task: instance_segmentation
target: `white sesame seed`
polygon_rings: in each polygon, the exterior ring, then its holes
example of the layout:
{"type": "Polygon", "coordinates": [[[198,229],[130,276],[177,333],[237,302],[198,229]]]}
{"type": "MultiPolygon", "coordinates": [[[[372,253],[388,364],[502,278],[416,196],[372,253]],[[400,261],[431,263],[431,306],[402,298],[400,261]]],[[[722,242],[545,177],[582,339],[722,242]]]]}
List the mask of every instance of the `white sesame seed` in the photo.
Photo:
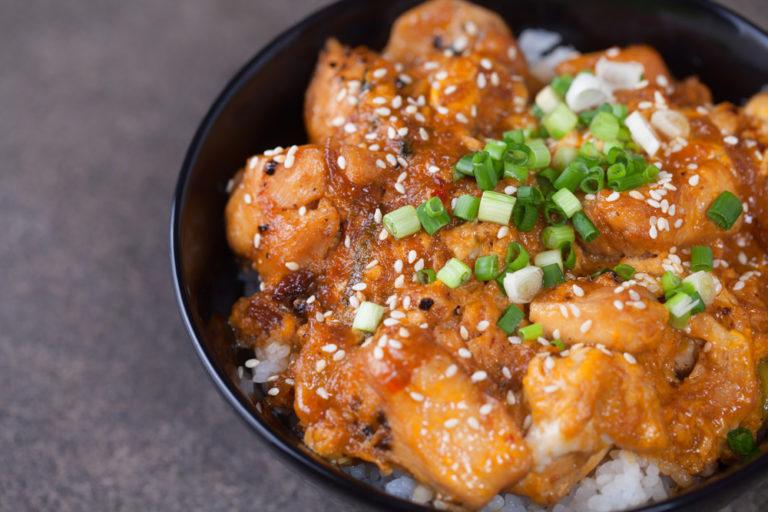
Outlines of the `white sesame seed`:
{"type": "Polygon", "coordinates": [[[723,141],[727,144],[730,145],[737,145],[739,141],[739,139],[733,135],[729,135],[729,136],[724,137],[723,141]]]}
{"type": "Polygon", "coordinates": [[[372,74],[374,78],[380,78],[384,77],[387,73],[387,69],[385,68],[377,68],[379,69],[374,70],[372,74]]]}
{"type": "Polygon", "coordinates": [[[631,354],[626,352],[624,354],[623,352],[623,356],[626,361],[631,364],[636,364],[637,362],[636,358],[631,354]]]}
{"type": "Polygon", "coordinates": [[[522,341],[520,337],[514,336],[510,336],[507,338],[510,344],[514,345],[518,345],[522,343],[522,341]]]}
{"type": "Polygon", "coordinates": [[[466,327],[462,325],[461,325],[459,329],[459,331],[461,338],[465,340],[469,339],[469,333],[466,327]]]}
{"type": "Polygon", "coordinates": [[[517,399],[513,391],[509,390],[506,395],[506,400],[509,405],[515,405],[517,401],[517,399]]]}
{"type": "Polygon", "coordinates": [[[504,193],[508,195],[513,195],[517,191],[517,187],[513,186],[514,185],[509,185],[504,188],[504,193]]]}
{"type": "Polygon", "coordinates": [[[389,327],[394,326],[400,323],[400,321],[396,318],[387,318],[383,320],[383,325],[389,327]]]}
{"type": "Polygon", "coordinates": [[[544,392],[548,394],[557,391],[559,388],[560,387],[556,384],[552,384],[554,385],[549,385],[542,388],[544,392]]]}
{"type": "Polygon", "coordinates": [[[320,359],[316,361],[315,366],[316,371],[319,372],[323,371],[326,368],[327,364],[326,360],[322,359],[320,359]]]}
{"type": "Polygon", "coordinates": [[[593,320],[589,319],[587,320],[581,324],[580,329],[580,333],[584,333],[588,332],[592,325],[592,321],[593,320]]]}
{"type": "Polygon", "coordinates": [[[251,204],[252,202],[252,197],[249,193],[245,193],[243,197],[245,204],[251,204]]]}
{"type": "Polygon", "coordinates": [[[415,250],[411,250],[408,252],[407,259],[408,263],[411,264],[416,260],[417,256],[417,254],[415,250]]]}
{"type": "Polygon", "coordinates": [[[471,377],[471,381],[474,383],[480,382],[486,379],[488,374],[484,371],[480,370],[473,373],[471,377]]]}
{"type": "Polygon", "coordinates": [[[299,267],[298,263],[290,261],[291,262],[286,262],[285,265],[288,270],[295,271],[299,269],[299,267]]]}
{"type": "Polygon", "coordinates": [[[279,388],[273,387],[272,388],[268,390],[267,394],[271,396],[276,396],[278,395],[280,391],[279,388]]]}
{"type": "Polygon", "coordinates": [[[464,113],[458,112],[455,117],[457,121],[458,121],[461,123],[466,124],[470,121],[469,120],[464,113]]]}
{"type": "Polygon", "coordinates": [[[326,400],[330,397],[330,395],[327,390],[323,387],[318,387],[316,390],[317,395],[326,400]]]}
{"type": "Polygon", "coordinates": [[[306,206],[301,206],[298,211],[299,216],[305,216],[307,211],[307,210],[306,206]]]}
{"type": "Polygon", "coordinates": [[[378,346],[376,346],[373,351],[373,354],[375,359],[379,360],[383,359],[384,356],[382,348],[378,346]]]}
{"type": "Polygon", "coordinates": [[[605,200],[608,202],[613,202],[619,199],[620,195],[619,192],[615,191],[605,197],[605,200]]]}
{"type": "Polygon", "coordinates": [[[501,239],[505,237],[509,234],[509,227],[507,226],[501,226],[498,231],[497,234],[497,239],[501,239]]]}
{"type": "Polygon", "coordinates": [[[346,168],[346,161],[345,157],[340,155],[337,159],[337,164],[340,169],[345,170],[346,168]]]}
{"type": "Polygon", "coordinates": [[[507,366],[503,366],[505,367],[502,367],[502,373],[505,378],[510,379],[512,378],[512,375],[510,370],[507,366]]]}
{"type": "Polygon", "coordinates": [[[487,86],[487,81],[485,75],[482,73],[477,73],[476,83],[479,89],[483,89],[487,86]]]}
{"type": "Polygon", "coordinates": [[[463,347],[458,350],[458,353],[461,358],[468,359],[472,357],[472,353],[467,349],[463,347]]]}
{"type": "Polygon", "coordinates": [[[699,184],[700,178],[698,174],[697,174],[690,176],[688,180],[688,184],[691,186],[696,186],[699,184]]]}
{"type": "Polygon", "coordinates": [[[481,320],[476,326],[477,330],[481,332],[486,331],[490,324],[488,320],[481,320]]]}
{"type": "Polygon", "coordinates": [[[375,259],[371,261],[365,266],[366,270],[369,270],[373,268],[379,264],[377,263],[379,263],[377,259],[375,259]]]}
{"type": "Polygon", "coordinates": [[[344,131],[349,134],[351,134],[357,132],[357,127],[354,123],[349,122],[344,125],[344,131]]]}
{"type": "Polygon", "coordinates": [[[446,420],[444,423],[445,428],[451,429],[458,425],[459,421],[458,419],[452,418],[453,419],[446,420]]]}
{"type": "Polygon", "coordinates": [[[246,368],[255,368],[261,362],[257,359],[253,358],[246,360],[244,364],[246,368]]]}
{"type": "Polygon", "coordinates": [[[445,371],[445,376],[450,378],[456,374],[458,370],[458,368],[455,364],[451,364],[445,371]]]}
{"type": "Polygon", "coordinates": [[[362,282],[356,284],[351,287],[353,291],[362,291],[366,289],[367,288],[367,284],[362,282]]]}
{"type": "Polygon", "coordinates": [[[584,291],[581,287],[576,284],[572,284],[572,290],[574,294],[578,297],[583,297],[584,295],[584,291]]]}
{"type": "Polygon", "coordinates": [[[378,238],[381,241],[385,240],[388,236],[388,232],[384,227],[380,232],[378,238]]]}
{"type": "Polygon", "coordinates": [[[421,127],[419,129],[419,134],[421,139],[425,141],[426,141],[430,138],[429,137],[428,133],[425,128],[421,127]]]}
{"type": "Polygon", "coordinates": [[[421,402],[424,400],[424,395],[421,394],[417,392],[413,392],[413,391],[409,393],[411,397],[414,401],[421,402]]]}
{"type": "Polygon", "coordinates": [[[553,369],[554,365],[554,361],[552,357],[548,356],[547,356],[544,361],[544,369],[548,371],[553,369]]]}
{"type": "Polygon", "coordinates": [[[402,288],[404,285],[404,277],[401,273],[395,280],[394,284],[395,288],[402,288]]]}

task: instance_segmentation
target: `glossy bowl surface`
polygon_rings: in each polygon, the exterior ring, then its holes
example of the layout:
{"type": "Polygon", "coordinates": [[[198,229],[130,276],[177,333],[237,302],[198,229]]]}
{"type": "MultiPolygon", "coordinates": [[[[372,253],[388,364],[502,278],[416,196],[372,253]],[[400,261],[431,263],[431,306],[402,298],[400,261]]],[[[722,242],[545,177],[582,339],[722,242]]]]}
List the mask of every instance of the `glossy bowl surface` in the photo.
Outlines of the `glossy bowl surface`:
{"type": "MultiPolygon", "coordinates": [[[[319,51],[327,38],[332,36],[351,46],[363,44],[378,49],[384,45],[394,18],[419,2],[415,0],[365,1],[343,0],[322,9],[280,35],[254,57],[228,83],[203,120],[192,141],[181,170],[172,208],[170,240],[173,278],[181,314],[197,352],[218,389],[249,425],[288,461],[353,503],[354,510],[430,510],[398,499],[356,481],[304,448],[290,418],[260,414],[252,388],[239,382],[236,369],[246,355],[234,348],[233,337],[226,321],[231,304],[244,293],[247,277],[240,273],[225,240],[223,215],[228,181],[249,156],[278,145],[284,146],[305,141],[302,111],[303,98],[319,51]]],[[[557,31],[581,52],[634,43],[648,43],[660,51],[675,76],[698,75],[712,90],[716,100],[742,101],[768,83],[768,35],[744,19],[722,7],[702,0],[667,1],[655,0],[483,0],[478,2],[503,15],[516,34],[529,26],[557,31]]],[[[707,483],[661,503],[638,510],[714,510],[766,474],[768,459],[768,453],[745,465],[719,474],[707,483]]]]}

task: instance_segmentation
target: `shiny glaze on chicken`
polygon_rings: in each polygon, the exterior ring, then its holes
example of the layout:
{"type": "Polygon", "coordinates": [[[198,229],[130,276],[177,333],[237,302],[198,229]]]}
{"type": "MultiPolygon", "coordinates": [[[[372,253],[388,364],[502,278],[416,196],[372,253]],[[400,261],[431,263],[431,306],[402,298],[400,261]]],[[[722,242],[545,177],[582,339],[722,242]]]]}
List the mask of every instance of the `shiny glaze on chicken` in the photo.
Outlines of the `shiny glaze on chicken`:
{"type": "MultiPolygon", "coordinates": [[[[559,64],[558,75],[592,71],[600,58],[644,65],[644,86],[615,92],[616,100],[650,118],[657,109],[681,112],[691,130],[683,140],[662,139],[662,148],[651,158],[667,178],[628,193],[606,190],[583,198],[584,209],[601,233],[594,242],[577,244],[577,266],[565,274],[567,282],[540,292],[524,309],[524,323],[541,323],[545,336],[532,342],[509,336],[495,324],[510,301],[495,283],[472,280],[453,290],[439,281],[421,285],[415,272],[425,268],[438,270],[454,256],[470,266],[479,255],[496,254],[503,258],[508,244],[517,240],[533,255],[542,250],[542,218],[529,233],[491,223],[453,221],[432,236],[423,231],[397,241],[382,227],[382,214],[438,196],[447,207],[459,194],[479,194],[474,180],[453,180],[453,166],[462,155],[479,149],[506,130],[539,125],[530,105],[540,85],[533,79],[510,31],[498,15],[459,0],[433,0],[404,14],[396,23],[383,53],[327,41],[306,96],[305,119],[310,143],[253,156],[236,176],[226,210],[227,237],[234,252],[262,276],[261,291],[236,302],[230,321],[240,344],[262,351],[274,343],[287,347],[287,366],[265,384],[266,404],[295,410],[307,445],[320,455],[341,464],[357,459],[373,462],[385,471],[402,467],[451,503],[477,509],[500,491],[511,490],[544,504],[556,503],[615,446],[653,460],[682,487],[713,471],[719,460],[730,457],[725,435],[739,425],[756,432],[764,420],[757,362],[768,354],[764,248],[766,148],[768,141],[768,94],[757,95],[742,109],[730,104],[712,105],[708,89],[694,78],[677,82],[655,50],[641,45],[580,56],[559,64]],[[718,292],[713,302],[683,330],[671,327],[659,280],[665,270],[687,276],[691,245],[712,247],[718,292]],[[742,199],[745,211],[726,232],[705,217],[708,206],[725,189],[742,199]],[[357,307],[366,300],[388,308],[374,334],[351,329],[357,307]],[[628,282],[609,272],[595,277],[594,271],[622,262],[638,270],[628,282]],[[566,345],[564,351],[548,342],[556,337],[566,345]]],[[[548,139],[551,152],[562,146],[579,147],[588,135],[576,130],[560,140],[548,139]]],[[[520,185],[513,179],[502,179],[497,191],[520,185]]]]}

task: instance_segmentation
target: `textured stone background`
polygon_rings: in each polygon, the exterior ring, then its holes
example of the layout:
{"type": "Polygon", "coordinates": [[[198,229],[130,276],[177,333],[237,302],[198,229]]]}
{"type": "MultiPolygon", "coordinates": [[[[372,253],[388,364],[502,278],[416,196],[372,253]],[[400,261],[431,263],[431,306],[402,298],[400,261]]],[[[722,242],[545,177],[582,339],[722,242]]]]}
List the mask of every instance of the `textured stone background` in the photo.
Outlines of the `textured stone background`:
{"type": "MultiPolygon", "coordinates": [[[[0,439],[0,510],[191,510],[328,511],[337,509],[324,493],[302,481],[271,455],[218,395],[195,356],[181,324],[171,290],[166,236],[171,194],[185,149],[200,119],[231,74],[273,36],[325,2],[321,0],[207,0],[171,1],[0,0],[0,439]]],[[[726,3],[768,27],[765,0],[733,0],[726,3]]],[[[748,511],[768,502],[765,491],[761,496],[745,496],[733,509],[748,511]]]]}

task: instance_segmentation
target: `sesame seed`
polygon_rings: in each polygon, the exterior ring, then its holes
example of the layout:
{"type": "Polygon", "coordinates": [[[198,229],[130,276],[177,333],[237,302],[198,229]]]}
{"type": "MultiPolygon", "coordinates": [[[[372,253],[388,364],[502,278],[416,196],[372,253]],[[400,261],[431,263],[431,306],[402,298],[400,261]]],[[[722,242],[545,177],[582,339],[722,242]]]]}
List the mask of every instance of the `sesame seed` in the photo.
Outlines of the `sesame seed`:
{"type": "Polygon", "coordinates": [[[560,387],[556,384],[552,384],[554,385],[549,385],[542,388],[544,392],[548,394],[557,391],[559,388],[560,387]]]}
{"type": "Polygon", "coordinates": [[[380,78],[384,77],[387,73],[387,69],[385,68],[379,68],[373,71],[373,77],[376,78],[380,78]]]}
{"type": "Polygon", "coordinates": [[[609,195],[605,197],[605,200],[608,202],[613,202],[619,199],[620,195],[619,192],[615,191],[609,195]]]}
{"type": "Polygon", "coordinates": [[[398,310],[395,310],[391,311],[390,315],[392,318],[401,319],[405,318],[406,316],[407,315],[403,312],[398,310]]]}
{"type": "Polygon", "coordinates": [[[375,212],[374,213],[374,221],[376,224],[380,224],[383,216],[381,211],[380,208],[376,208],[375,212]]]}
{"type": "Polygon", "coordinates": [[[367,288],[367,284],[362,282],[356,284],[351,287],[353,291],[362,291],[366,289],[367,288]]]}
{"type": "Polygon", "coordinates": [[[346,161],[345,157],[340,155],[337,159],[337,164],[340,169],[345,170],[346,168],[346,161]]]}
{"type": "Polygon", "coordinates": [[[396,318],[388,318],[383,320],[383,325],[389,327],[394,326],[400,323],[398,319],[396,318]]]}
{"type": "Polygon", "coordinates": [[[477,330],[481,332],[486,331],[490,324],[488,320],[483,320],[479,322],[478,321],[477,327],[476,325],[477,330]]]}
{"type": "Polygon", "coordinates": [[[253,244],[254,248],[258,249],[260,247],[261,239],[261,235],[258,233],[256,233],[253,238],[253,244]]]}
{"type": "Polygon", "coordinates": [[[544,368],[548,371],[554,368],[554,361],[552,357],[548,356],[547,356],[544,361],[544,368]]]}
{"type": "Polygon", "coordinates": [[[461,122],[459,123],[467,124],[469,121],[465,114],[458,112],[455,117],[457,121],[461,122]]]}
{"type": "Polygon", "coordinates": [[[299,216],[304,216],[306,215],[307,209],[305,206],[301,206],[298,211],[299,216]]]}
{"type": "Polygon", "coordinates": [[[474,383],[480,382],[486,379],[488,374],[484,371],[480,370],[473,373],[471,377],[471,381],[474,383]]]}
{"type": "Polygon", "coordinates": [[[467,349],[462,347],[458,351],[458,353],[461,358],[468,359],[472,357],[472,353],[467,349]]]}
{"type": "Polygon", "coordinates": [[[429,137],[428,133],[425,128],[421,127],[419,129],[419,134],[421,139],[425,141],[426,141],[430,138],[429,137]]]}
{"type": "Polygon", "coordinates": [[[357,127],[354,123],[349,122],[344,125],[344,131],[349,134],[351,134],[357,132],[357,127]]]}
{"type": "Polygon", "coordinates": [[[321,348],[322,351],[327,353],[331,353],[336,352],[338,348],[336,344],[330,343],[332,344],[327,344],[322,347],[321,348]]]}
{"type": "Polygon", "coordinates": [[[688,180],[688,184],[691,186],[697,186],[699,183],[700,178],[698,174],[696,174],[691,176],[690,176],[688,180]]]}
{"type": "Polygon", "coordinates": [[[369,270],[373,268],[379,264],[377,263],[379,263],[377,259],[375,259],[371,261],[365,266],[366,270],[369,270]]]}
{"type": "Polygon", "coordinates": [[[469,333],[466,327],[462,325],[463,326],[460,326],[459,330],[461,338],[465,340],[469,339],[469,333]]]}
{"type": "Polygon", "coordinates": [[[572,287],[572,289],[573,293],[578,297],[583,297],[584,295],[584,291],[581,287],[576,284],[575,283],[572,287]]]}
{"type": "Polygon", "coordinates": [[[508,367],[504,366],[503,368],[502,366],[502,373],[505,378],[510,379],[512,378],[512,375],[510,370],[508,367]]]}
{"type": "Polygon", "coordinates": [[[573,304],[569,304],[568,307],[569,305],[570,310],[574,317],[579,318],[580,316],[580,311],[579,307],[573,304]]]}
{"type": "Polygon", "coordinates": [[[453,428],[458,425],[459,421],[458,419],[453,418],[448,420],[444,421],[444,426],[449,429],[453,428]]]}
{"type": "Polygon", "coordinates": [[[330,395],[327,390],[323,387],[319,387],[316,391],[317,395],[326,400],[330,397],[330,395]]]}
{"type": "Polygon", "coordinates": [[[623,310],[624,305],[622,301],[618,300],[614,300],[613,304],[616,309],[620,311],[623,310]]]}
{"type": "Polygon", "coordinates": [[[327,365],[327,364],[326,360],[322,359],[320,359],[316,361],[315,366],[316,371],[319,372],[325,369],[327,365]]]}
{"type": "Polygon", "coordinates": [[[636,358],[631,354],[626,352],[624,354],[623,352],[623,356],[626,361],[631,364],[636,364],[637,362],[636,358]]]}
{"type": "Polygon", "coordinates": [[[517,401],[516,397],[513,391],[509,390],[506,395],[506,400],[509,405],[515,405],[517,401]]]}
{"type": "Polygon", "coordinates": [[[285,265],[288,270],[295,271],[299,269],[299,267],[298,263],[290,261],[291,262],[286,262],[285,265]]]}
{"type": "Polygon", "coordinates": [[[478,421],[475,417],[469,417],[467,421],[468,425],[472,428],[476,430],[480,428],[480,425],[478,421]]]}
{"type": "Polygon", "coordinates": [[[388,232],[384,227],[380,232],[378,238],[381,241],[385,240],[388,236],[388,232]]]}
{"type": "Polygon", "coordinates": [[[253,358],[246,360],[244,364],[246,368],[255,368],[261,362],[257,359],[253,358]]]}
{"type": "Polygon", "coordinates": [[[628,193],[630,197],[631,197],[638,200],[644,200],[644,198],[645,198],[643,194],[636,190],[632,190],[628,193]]]}
{"type": "Polygon", "coordinates": [[[521,338],[516,336],[510,336],[506,339],[508,340],[510,344],[517,345],[521,344],[522,342],[521,338]]]}
{"type": "Polygon", "coordinates": [[[729,136],[724,137],[723,141],[727,144],[730,145],[737,145],[739,141],[739,139],[733,135],[729,135],[729,136]]]}
{"type": "Polygon", "coordinates": [[[382,360],[384,356],[382,348],[378,346],[376,346],[373,352],[374,358],[378,360],[382,360]]]}
{"type": "Polygon", "coordinates": [[[446,367],[445,373],[444,373],[446,377],[452,377],[457,373],[458,369],[458,368],[455,364],[451,364],[447,369],[446,367]]]}
{"type": "Polygon", "coordinates": [[[487,81],[485,75],[482,73],[478,73],[476,80],[476,83],[479,89],[483,89],[487,86],[487,81]]]}
{"type": "Polygon", "coordinates": [[[504,188],[504,193],[508,195],[513,195],[517,191],[517,187],[513,186],[514,185],[509,185],[504,188]]]}
{"type": "Polygon", "coordinates": [[[421,394],[417,392],[410,392],[409,394],[414,401],[421,402],[424,400],[424,396],[421,394]]]}
{"type": "Polygon", "coordinates": [[[567,308],[564,304],[560,304],[559,307],[560,312],[561,314],[564,318],[568,318],[569,317],[569,313],[567,308]]]}
{"type": "Polygon", "coordinates": [[[251,204],[252,202],[252,197],[249,193],[245,193],[243,197],[245,204],[251,204]]]}
{"type": "Polygon", "coordinates": [[[582,323],[580,327],[580,333],[584,333],[588,332],[592,325],[592,320],[590,319],[582,323]]]}
{"type": "Polygon", "coordinates": [[[394,349],[398,350],[403,348],[403,345],[399,340],[390,338],[388,339],[387,340],[387,345],[394,349]]]}
{"type": "Polygon", "coordinates": [[[394,284],[395,288],[402,288],[404,285],[404,277],[401,273],[395,280],[394,284]]]}

